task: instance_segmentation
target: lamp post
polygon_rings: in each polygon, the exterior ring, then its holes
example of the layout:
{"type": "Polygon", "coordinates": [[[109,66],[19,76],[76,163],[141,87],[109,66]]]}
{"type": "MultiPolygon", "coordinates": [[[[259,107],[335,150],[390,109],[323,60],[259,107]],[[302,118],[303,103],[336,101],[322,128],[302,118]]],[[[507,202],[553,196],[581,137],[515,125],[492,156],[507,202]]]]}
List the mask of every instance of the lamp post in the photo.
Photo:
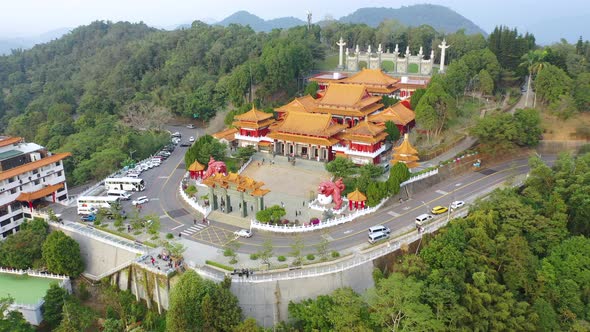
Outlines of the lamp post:
{"type": "Polygon", "coordinates": [[[133,151],[129,151],[131,161],[132,159],[133,161],[133,154],[137,151],[135,150],[131,150],[133,151]]]}

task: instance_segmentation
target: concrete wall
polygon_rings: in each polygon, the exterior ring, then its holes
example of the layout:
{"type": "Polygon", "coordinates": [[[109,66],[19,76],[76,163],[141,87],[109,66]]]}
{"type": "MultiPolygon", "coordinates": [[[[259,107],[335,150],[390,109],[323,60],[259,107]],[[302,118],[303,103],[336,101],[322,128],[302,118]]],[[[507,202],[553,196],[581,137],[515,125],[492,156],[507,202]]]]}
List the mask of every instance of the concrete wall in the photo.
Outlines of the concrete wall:
{"type": "Polygon", "coordinates": [[[86,266],[84,274],[90,277],[99,275],[133,260],[137,257],[137,253],[85,236],[85,235],[63,229],[59,229],[79,243],[81,254],[86,266]]]}
{"type": "Polygon", "coordinates": [[[288,320],[288,305],[290,301],[298,302],[309,298],[313,298],[323,294],[328,294],[339,288],[349,287],[361,294],[374,285],[372,277],[373,262],[368,262],[360,266],[345,271],[322,276],[289,280],[273,281],[257,283],[243,282],[232,282],[231,290],[238,298],[244,317],[254,317],[261,326],[270,327],[279,322],[288,320]]]}

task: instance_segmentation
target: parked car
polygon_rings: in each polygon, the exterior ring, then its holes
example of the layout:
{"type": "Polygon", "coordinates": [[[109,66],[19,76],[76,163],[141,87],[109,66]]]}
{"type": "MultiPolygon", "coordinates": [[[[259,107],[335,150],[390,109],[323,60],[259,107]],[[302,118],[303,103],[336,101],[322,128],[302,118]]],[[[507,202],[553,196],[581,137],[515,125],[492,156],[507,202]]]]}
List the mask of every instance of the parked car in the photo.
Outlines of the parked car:
{"type": "Polygon", "coordinates": [[[246,229],[241,229],[241,230],[234,232],[234,235],[241,237],[250,238],[253,234],[250,230],[246,229]]]}
{"type": "Polygon", "coordinates": [[[415,222],[417,227],[421,227],[425,224],[424,223],[433,218],[433,216],[429,214],[423,214],[416,217],[415,222]]]}
{"type": "Polygon", "coordinates": [[[96,219],[96,215],[94,214],[87,214],[89,215],[85,215],[81,217],[81,220],[87,222],[94,222],[96,219]]]}
{"type": "Polygon", "coordinates": [[[180,138],[181,136],[182,135],[178,132],[173,133],[171,136],[174,137],[176,137],[180,138]]]}
{"type": "Polygon", "coordinates": [[[171,154],[171,153],[165,150],[162,150],[157,154],[167,156],[169,157],[171,154]]]}
{"type": "Polygon", "coordinates": [[[455,201],[451,203],[451,210],[454,210],[462,207],[466,204],[464,203],[466,202],[458,200],[460,201],[455,201]]]}
{"type": "Polygon", "coordinates": [[[132,201],[132,205],[136,206],[137,205],[143,204],[148,202],[150,200],[146,197],[148,196],[143,196],[139,197],[135,200],[132,201]]]}
{"type": "Polygon", "coordinates": [[[192,135],[189,139],[189,142],[194,142],[195,140],[195,139],[192,135]]]}
{"type": "Polygon", "coordinates": [[[190,129],[194,129],[195,127],[195,125],[193,124],[188,124],[186,127],[190,129]]]}
{"type": "Polygon", "coordinates": [[[436,206],[430,211],[434,214],[442,214],[448,211],[448,208],[446,207],[440,206],[436,206]]]}
{"type": "Polygon", "coordinates": [[[183,142],[179,145],[182,147],[190,147],[192,144],[189,142],[183,142]]]}

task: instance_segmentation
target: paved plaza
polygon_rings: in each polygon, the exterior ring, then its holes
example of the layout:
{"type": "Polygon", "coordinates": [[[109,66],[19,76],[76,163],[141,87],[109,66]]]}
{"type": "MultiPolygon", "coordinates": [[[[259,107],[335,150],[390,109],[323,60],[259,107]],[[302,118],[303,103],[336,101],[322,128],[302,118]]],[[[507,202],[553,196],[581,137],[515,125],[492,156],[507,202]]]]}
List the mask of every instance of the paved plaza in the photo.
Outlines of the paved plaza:
{"type": "MultiPolygon", "coordinates": [[[[307,205],[310,201],[316,198],[318,185],[323,181],[331,180],[331,175],[325,169],[323,163],[297,158],[294,165],[283,156],[274,156],[264,153],[258,153],[253,156],[253,161],[240,175],[250,177],[257,181],[264,182],[264,188],[271,190],[264,198],[265,207],[276,205],[283,206],[288,214],[283,218],[292,221],[296,220],[300,223],[308,222],[310,218],[321,217],[321,211],[309,209],[307,205]]],[[[220,210],[212,212],[209,217],[212,220],[226,223],[243,228],[249,227],[250,219],[255,217],[255,210],[250,202],[248,204],[248,217],[242,218],[239,213],[239,194],[234,192],[230,194],[232,212],[228,214],[220,210]]],[[[208,188],[198,185],[198,197],[203,197],[209,193],[208,188]]]]}

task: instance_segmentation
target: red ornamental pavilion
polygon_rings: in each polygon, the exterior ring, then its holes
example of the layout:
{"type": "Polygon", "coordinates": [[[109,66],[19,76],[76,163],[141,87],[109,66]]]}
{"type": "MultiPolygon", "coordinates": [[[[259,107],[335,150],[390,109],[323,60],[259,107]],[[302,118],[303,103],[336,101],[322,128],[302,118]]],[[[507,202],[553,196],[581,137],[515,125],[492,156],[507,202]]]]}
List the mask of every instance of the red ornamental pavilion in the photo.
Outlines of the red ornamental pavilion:
{"type": "Polygon", "coordinates": [[[189,174],[191,179],[196,179],[201,178],[203,177],[203,173],[205,169],[205,166],[201,164],[196,160],[189,166],[189,174]]]}
{"type": "Polygon", "coordinates": [[[349,210],[352,210],[354,205],[354,209],[364,209],[365,207],[365,201],[367,200],[366,196],[357,189],[356,190],[348,194],[347,197],[349,201],[349,210]]]}

